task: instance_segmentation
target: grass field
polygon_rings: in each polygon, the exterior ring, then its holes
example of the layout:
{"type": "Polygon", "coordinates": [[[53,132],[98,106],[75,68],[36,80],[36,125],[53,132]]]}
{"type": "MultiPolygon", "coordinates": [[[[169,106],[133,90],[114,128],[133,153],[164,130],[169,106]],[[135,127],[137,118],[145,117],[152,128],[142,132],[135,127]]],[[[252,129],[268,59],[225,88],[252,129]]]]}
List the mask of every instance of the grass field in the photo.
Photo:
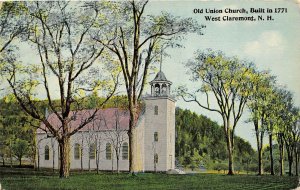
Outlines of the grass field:
{"type": "Polygon", "coordinates": [[[266,190],[277,189],[292,189],[296,187],[298,182],[298,177],[291,177],[285,176],[281,177],[277,176],[270,176],[240,175],[230,176],[219,174],[201,174],[179,175],[175,175],[143,173],[134,176],[124,173],[119,174],[103,173],[98,174],[85,172],[82,173],[76,172],[71,173],[71,177],[67,179],[59,179],[57,173],[53,173],[50,171],[33,171],[33,169],[13,169],[0,167],[0,182],[5,190],[50,190],[54,189],[67,190],[91,190],[106,189],[110,190],[117,189],[173,189],[171,190],[180,189],[211,189],[215,190],[222,189],[231,189],[251,190],[262,189],[266,190]]]}

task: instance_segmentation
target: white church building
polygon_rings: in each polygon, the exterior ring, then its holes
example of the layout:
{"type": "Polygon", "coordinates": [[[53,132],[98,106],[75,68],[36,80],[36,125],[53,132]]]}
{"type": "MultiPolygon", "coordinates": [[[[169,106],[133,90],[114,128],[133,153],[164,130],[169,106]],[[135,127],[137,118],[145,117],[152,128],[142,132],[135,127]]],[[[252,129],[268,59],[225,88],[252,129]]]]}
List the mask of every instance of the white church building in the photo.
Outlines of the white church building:
{"type": "MultiPolygon", "coordinates": [[[[167,171],[175,168],[175,101],[170,94],[170,88],[172,83],[166,79],[164,73],[160,71],[150,83],[151,87],[151,94],[143,97],[145,107],[140,113],[137,125],[138,138],[136,144],[138,148],[135,153],[139,159],[140,172],[155,171],[167,171]]],[[[109,108],[107,109],[99,110],[93,121],[91,122],[71,137],[70,169],[99,170],[112,170],[129,171],[129,141],[127,133],[129,125],[129,111],[118,108],[109,108]]],[[[59,147],[57,141],[48,134],[45,130],[37,129],[37,165],[42,168],[50,168],[59,169],[59,147]]],[[[79,124],[83,119],[88,117],[95,110],[82,110],[75,113],[69,125],[71,128],[79,124]]],[[[48,119],[51,124],[59,128],[59,121],[54,114],[49,114],[48,119]]],[[[43,123],[41,128],[44,128],[43,123]]]]}

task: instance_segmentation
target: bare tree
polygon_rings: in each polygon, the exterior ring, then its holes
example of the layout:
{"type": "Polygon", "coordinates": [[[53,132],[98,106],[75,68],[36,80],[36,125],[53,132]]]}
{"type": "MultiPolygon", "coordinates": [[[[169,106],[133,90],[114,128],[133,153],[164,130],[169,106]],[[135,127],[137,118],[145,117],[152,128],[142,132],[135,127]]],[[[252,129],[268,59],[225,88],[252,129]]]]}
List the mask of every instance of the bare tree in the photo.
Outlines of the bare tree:
{"type": "MultiPolygon", "coordinates": [[[[123,146],[123,143],[127,141],[128,140],[127,129],[122,126],[121,125],[120,119],[125,116],[126,118],[127,111],[116,109],[114,112],[114,124],[113,128],[109,129],[106,118],[104,116],[103,118],[104,124],[107,129],[107,130],[106,134],[105,132],[106,138],[111,144],[113,148],[114,152],[116,156],[117,166],[117,173],[119,173],[119,161],[121,156],[121,150],[123,146]]],[[[113,166],[113,157],[115,156],[112,156],[112,166],[113,166]]],[[[112,167],[112,171],[113,171],[113,167],[112,167]]]]}
{"type": "Polygon", "coordinates": [[[85,8],[71,2],[60,2],[27,2],[28,14],[32,20],[28,34],[28,43],[30,42],[39,57],[39,64],[14,65],[9,71],[10,76],[8,80],[14,94],[23,110],[37,120],[43,123],[48,132],[50,132],[57,141],[59,145],[60,161],[60,177],[69,177],[70,137],[75,134],[86,125],[91,122],[97,113],[98,109],[93,110],[91,114],[75,126],[71,127],[69,126],[79,112],[82,108],[82,102],[86,101],[85,94],[100,89],[105,99],[98,107],[102,107],[114,93],[118,84],[117,73],[112,71],[109,75],[102,71],[106,65],[98,63],[105,48],[92,43],[91,33],[93,33],[92,27],[96,25],[100,27],[106,22],[99,18],[99,11],[85,9],[86,13],[84,17],[79,13],[85,8]],[[54,117],[58,119],[58,122],[52,123],[46,118],[44,113],[39,108],[39,103],[36,99],[39,91],[45,94],[48,106],[54,117]],[[53,101],[58,98],[60,101],[53,101]]]}
{"type": "Polygon", "coordinates": [[[97,132],[96,132],[94,137],[95,141],[96,151],[96,157],[95,161],[97,169],[97,174],[99,173],[100,161],[101,152],[105,151],[105,149],[101,149],[101,144],[103,143],[101,143],[103,140],[103,138],[100,132],[99,131],[99,126],[96,128],[98,128],[97,132]]]}
{"type": "MultiPolygon", "coordinates": [[[[96,150],[95,137],[95,133],[97,133],[97,131],[93,130],[93,127],[89,127],[86,132],[86,134],[83,138],[85,139],[87,147],[89,151],[88,152],[88,170],[91,171],[91,156],[93,153],[94,160],[96,157],[96,150]]],[[[94,123],[94,122],[95,121],[91,122],[94,123]]]]}

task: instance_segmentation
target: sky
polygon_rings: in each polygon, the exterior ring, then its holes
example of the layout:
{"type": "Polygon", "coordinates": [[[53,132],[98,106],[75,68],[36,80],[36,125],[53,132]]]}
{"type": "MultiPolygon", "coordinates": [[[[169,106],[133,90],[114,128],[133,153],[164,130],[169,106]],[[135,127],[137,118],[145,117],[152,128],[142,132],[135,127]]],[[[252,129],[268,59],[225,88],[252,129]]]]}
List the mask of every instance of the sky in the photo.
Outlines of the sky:
{"type": "MultiPolygon", "coordinates": [[[[168,12],[176,16],[185,17],[191,17],[200,23],[207,26],[203,31],[204,35],[188,34],[182,44],[185,48],[175,49],[168,49],[167,52],[170,56],[163,58],[163,62],[162,69],[168,80],[173,82],[172,88],[174,89],[180,85],[185,85],[192,91],[201,85],[189,82],[190,77],[186,72],[184,65],[189,59],[192,59],[196,50],[204,50],[208,48],[215,50],[220,50],[229,56],[237,56],[242,59],[253,61],[260,70],[270,70],[273,75],[277,76],[278,84],[285,86],[294,94],[295,105],[300,107],[300,62],[300,1],[239,1],[150,1],[145,10],[145,14],[159,14],[163,11],[168,12]],[[237,17],[242,16],[254,16],[256,19],[259,15],[263,15],[264,21],[206,21],[204,16],[212,16],[216,17],[231,16],[237,17]],[[248,14],[239,13],[231,14],[224,14],[226,8],[235,9],[244,9],[248,11],[248,14]],[[273,13],[249,13],[251,8],[259,10],[264,9],[266,12],[267,8],[272,9],[273,13]],[[223,13],[205,13],[207,9],[214,10],[212,9],[222,10],[223,13]],[[283,8],[288,12],[280,13],[274,13],[276,8],[283,8]],[[194,13],[194,9],[204,10],[204,13],[194,13]],[[270,14],[274,20],[267,21],[266,16],[270,14]]],[[[253,124],[244,122],[250,117],[246,109],[243,115],[239,122],[236,130],[236,134],[250,142],[254,149],[256,147],[253,124]]],[[[222,121],[220,115],[204,110],[194,103],[188,103],[178,99],[177,106],[205,115],[221,125],[222,121]]],[[[31,62],[37,57],[27,45],[20,48],[22,60],[31,62]]],[[[154,78],[154,74],[148,78],[150,79],[154,78]]],[[[146,93],[150,91],[148,86],[146,93]]],[[[53,81],[52,86],[56,86],[53,81]]],[[[203,98],[197,97],[203,101],[203,98]]]]}
{"type": "MultiPolygon", "coordinates": [[[[208,48],[215,50],[220,50],[229,56],[237,56],[241,59],[249,60],[254,62],[258,69],[263,70],[270,70],[273,75],[277,76],[277,81],[279,85],[286,86],[293,93],[296,106],[300,107],[300,45],[300,12],[299,1],[199,1],[151,1],[145,12],[156,14],[162,11],[165,11],[181,17],[191,17],[207,27],[203,30],[204,35],[200,36],[195,34],[187,35],[185,41],[183,41],[184,48],[168,50],[170,57],[163,58],[163,64],[162,69],[168,80],[173,81],[173,89],[180,85],[186,85],[191,91],[199,86],[189,81],[189,77],[184,67],[184,63],[193,58],[195,50],[204,50],[208,48]],[[262,15],[265,21],[222,21],[222,16],[254,16],[256,19],[258,15],[262,15]],[[194,13],[194,9],[211,9],[223,10],[223,13],[194,13]],[[224,13],[226,8],[247,10],[248,14],[237,13],[235,14],[228,14],[224,13]],[[206,21],[204,16],[221,16],[221,21],[206,21]],[[265,10],[265,13],[250,13],[251,8],[257,9],[261,8],[265,10]],[[275,13],[275,8],[286,8],[287,13],[275,13]],[[274,20],[267,21],[267,15],[271,15],[274,20]],[[273,13],[266,13],[267,8],[272,9],[273,13]]],[[[247,140],[255,148],[256,146],[254,132],[254,128],[252,123],[245,123],[250,114],[245,110],[243,115],[238,124],[236,131],[237,135],[247,140]]],[[[222,121],[219,114],[204,110],[194,103],[188,103],[178,99],[177,106],[188,109],[197,113],[205,115],[222,125],[222,121]]],[[[200,100],[205,100],[199,96],[200,100]]],[[[265,142],[268,142],[266,138],[265,142]]]]}

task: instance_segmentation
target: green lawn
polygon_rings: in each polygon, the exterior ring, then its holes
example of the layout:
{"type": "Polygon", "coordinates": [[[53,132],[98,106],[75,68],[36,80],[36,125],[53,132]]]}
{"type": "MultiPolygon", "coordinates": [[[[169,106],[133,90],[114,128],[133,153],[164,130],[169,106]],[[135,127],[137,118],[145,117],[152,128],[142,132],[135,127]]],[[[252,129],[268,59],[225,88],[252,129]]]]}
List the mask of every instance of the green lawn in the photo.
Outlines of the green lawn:
{"type": "Polygon", "coordinates": [[[132,176],[126,173],[118,174],[104,173],[98,174],[85,172],[83,173],[78,172],[72,173],[70,178],[66,179],[59,179],[57,173],[55,174],[49,171],[44,171],[36,172],[31,169],[17,169],[1,168],[0,166],[0,182],[5,190],[12,190],[16,189],[29,190],[48,190],[52,189],[69,190],[87,190],[106,189],[110,190],[117,189],[193,189],[232,189],[251,190],[262,189],[266,190],[275,189],[291,189],[296,187],[298,182],[298,177],[290,177],[286,176],[282,177],[276,176],[270,176],[240,175],[230,176],[218,174],[169,175],[165,174],[153,174],[149,173],[132,176]]]}

